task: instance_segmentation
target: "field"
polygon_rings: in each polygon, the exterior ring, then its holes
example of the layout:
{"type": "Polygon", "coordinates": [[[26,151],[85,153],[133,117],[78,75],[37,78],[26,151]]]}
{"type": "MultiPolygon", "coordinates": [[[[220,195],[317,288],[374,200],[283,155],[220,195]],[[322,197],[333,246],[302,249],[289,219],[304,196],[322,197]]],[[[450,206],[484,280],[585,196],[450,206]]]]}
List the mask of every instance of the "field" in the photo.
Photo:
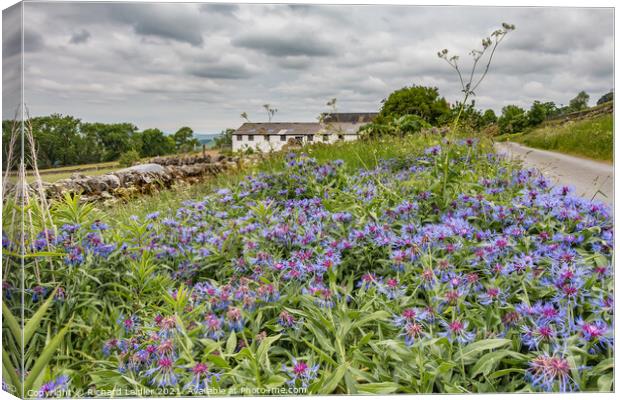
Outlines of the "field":
{"type": "MultiPolygon", "coordinates": [[[[112,162],[107,162],[69,166],[45,169],[40,169],[39,171],[41,178],[44,182],[48,182],[52,183],[62,179],[70,178],[73,174],[77,173],[89,176],[94,176],[103,175],[117,170],[124,167],[121,167],[117,161],[110,161],[112,162]]],[[[36,179],[32,171],[27,171],[26,176],[27,183],[33,183],[36,179]]],[[[213,157],[219,154],[219,150],[210,149],[205,152],[213,157]]],[[[184,153],[183,156],[193,156],[202,154],[202,150],[193,152],[184,153]]],[[[148,162],[150,158],[141,160],[142,164],[148,162]]],[[[16,176],[12,172],[11,177],[16,176]]]]}
{"type": "MultiPolygon", "coordinates": [[[[111,209],[102,209],[68,198],[51,209],[58,231],[35,229],[25,261],[26,371],[25,392],[37,396],[101,394],[105,395],[278,394],[587,391],[613,391],[613,222],[605,205],[573,196],[568,188],[554,187],[536,171],[523,170],[494,154],[489,140],[483,137],[446,139],[432,134],[304,148],[301,153],[277,154],[257,166],[184,191],[164,193],[111,209]]],[[[19,336],[19,278],[15,244],[3,233],[4,287],[6,370],[15,372],[20,346],[13,338],[19,336]]],[[[7,373],[2,380],[8,389],[22,385],[16,373],[7,373]]]]}
{"type": "Polygon", "coordinates": [[[521,134],[511,135],[506,135],[504,139],[524,144],[526,146],[565,153],[594,159],[602,161],[611,162],[613,158],[613,114],[608,114],[578,121],[573,121],[560,125],[554,124],[543,126],[521,134]]]}

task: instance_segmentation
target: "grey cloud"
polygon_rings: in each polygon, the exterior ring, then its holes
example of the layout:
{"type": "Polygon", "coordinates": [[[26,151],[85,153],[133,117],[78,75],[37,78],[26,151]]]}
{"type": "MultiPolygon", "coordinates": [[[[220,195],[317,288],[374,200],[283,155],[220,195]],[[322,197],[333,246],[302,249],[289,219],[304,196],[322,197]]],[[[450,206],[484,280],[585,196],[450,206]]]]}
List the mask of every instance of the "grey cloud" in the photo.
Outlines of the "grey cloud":
{"type": "Polygon", "coordinates": [[[74,44],[78,44],[87,42],[90,38],[91,36],[90,32],[85,29],[73,33],[70,38],[69,43],[74,44]]]}
{"type": "Polygon", "coordinates": [[[280,32],[271,32],[259,33],[249,32],[233,39],[232,44],[236,46],[261,51],[271,56],[277,57],[296,56],[326,57],[335,53],[334,44],[323,40],[310,33],[301,33],[284,30],[280,32]]]}
{"type": "MultiPolygon", "coordinates": [[[[499,109],[512,103],[528,108],[533,100],[547,100],[565,104],[581,89],[586,90],[594,101],[613,86],[613,9],[482,7],[335,6],[259,4],[68,3],[30,3],[24,3],[29,52],[24,55],[27,99],[34,116],[54,112],[76,115],[86,120],[130,120],[141,126],[155,126],[172,131],[187,123],[198,132],[208,133],[240,125],[239,112],[244,111],[260,120],[265,102],[278,106],[277,120],[314,121],[329,99],[335,96],[342,111],[373,111],[391,91],[414,84],[435,86],[450,103],[461,97],[458,77],[435,53],[444,47],[461,56],[462,66],[468,65],[468,52],[503,21],[517,24],[517,30],[509,35],[498,50],[487,78],[476,92],[477,107],[499,109]],[[77,46],[67,43],[83,26],[89,31],[88,45],[77,46]]],[[[5,33],[3,65],[7,71],[18,71],[9,62],[19,59],[20,46],[5,33]]],[[[3,80],[6,88],[14,81],[6,71],[3,80]]]]}
{"type": "Polygon", "coordinates": [[[187,68],[187,72],[191,75],[202,78],[221,79],[247,79],[254,75],[249,69],[241,65],[212,65],[210,66],[192,66],[187,68]]]}
{"type": "Polygon", "coordinates": [[[215,13],[229,16],[233,16],[235,12],[239,9],[239,6],[235,4],[229,4],[216,3],[212,4],[200,4],[200,11],[208,14],[215,13]]]}
{"type": "Polygon", "coordinates": [[[152,36],[187,43],[194,46],[200,46],[203,42],[202,32],[203,28],[197,12],[192,12],[192,8],[186,7],[175,4],[160,4],[154,7],[137,3],[131,4],[121,4],[109,7],[112,18],[131,25],[137,35],[152,36]]]}

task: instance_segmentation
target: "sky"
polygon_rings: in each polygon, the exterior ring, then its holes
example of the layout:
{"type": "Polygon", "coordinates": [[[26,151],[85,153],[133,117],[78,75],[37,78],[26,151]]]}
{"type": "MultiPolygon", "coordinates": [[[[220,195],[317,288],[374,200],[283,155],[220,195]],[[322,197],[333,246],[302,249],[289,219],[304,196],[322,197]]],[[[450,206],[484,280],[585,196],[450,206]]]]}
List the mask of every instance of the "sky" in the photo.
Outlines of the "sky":
{"type": "MultiPolygon", "coordinates": [[[[166,4],[146,3],[28,3],[24,4],[24,98],[31,115],[68,114],[92,122],[132,122],[142,129],[157,127],[170,133],[185,125],[200,133],[216,133],[225,128],[236,128],[243,123],[239,113],[246,112],[253,123],[268,120],[263,103],[277,109],[273,122],[314,121],[320,113],[330,110],[326,103],[336,97],[338,112],[377,112],[383,100],[395,89],[416,84],[435,87],[451,103],[461,98],[459,78],[444,60],[437,58],[437,52],[445,48],[460,56],[459,62],[466,73],[472,64],[468,53],[505,21],[517,26],[499,46],[487,77],[476,92],[476,107],[498,111],[509,103],[527,108],[535,99],[564,105],[582,89],[591,95],[590,104],[613,88],[613,9],[553,8],[287,5],[166,4]]],[[[13,115],[19,87],[20,44],[19,13],[12,10],[3,12],[3,120],[13,115]]]]}

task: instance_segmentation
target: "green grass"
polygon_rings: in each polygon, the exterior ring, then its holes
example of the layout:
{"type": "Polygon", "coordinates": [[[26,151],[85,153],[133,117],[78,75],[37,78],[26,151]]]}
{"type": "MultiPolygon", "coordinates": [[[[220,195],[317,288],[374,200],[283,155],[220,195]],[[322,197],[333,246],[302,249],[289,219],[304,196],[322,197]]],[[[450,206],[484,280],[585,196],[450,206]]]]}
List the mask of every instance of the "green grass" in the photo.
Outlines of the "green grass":
{"type": "MultiPolygon", "coordinates": [[[[124,204],[118,204],[105,208],[106,215],[119,221],[126,221],[132,214],[141,217],[153,212],[168,209],[177,209],[183,201],[202,198],[216,188],[233,187],[249,175],[259,172],[269,173],[283,170],[287,162],[286,157],[289,151],[282,151],[266,155],[265,159],[256,166],[238,170],[228,171],[194,185],[180,185],[168,190],[163,190],[152,195],[146,195],[131,200],[124,204]]],[[[387,138],[369,141],[362,140],[329,144],[317,144],[306,146],[302,149],[292,149],[290,152],[304,153],[322,163],[339,159],[345,162],[345,167],[350,173],[361,168],[370,169],[374,168],[381,159],[402,158],[418,153],[428,146],[429,138],[422,135],[411,135],[403,138],[387,138]]],[[[481,139],[480,144],[490,149],[490,144],[489,140],[481,139]]]]}
{"type": "MultiPolygon", "coordinates": [[[[53,172],[49,170],[44,173],[40,171],[41,178],[44,182],[48,182],[52,183],[62,179],[70,178],[74,173],[78,173],[83,174],[89,176],[96,176],[101,175],[118,170],[121,167],[118,166],[114,167],[109,167],[101,168],[90,170],[80,170],[68,171],[64,170],[54,171],[53,172]]],[[[35,177],[29,172],[26,178],[27,182],[31,183],[35,181],[35,177]]]]}
{"type": "Polygon", "coordinates": [[[560,126],[549,126],[537,128],[528,133],[512,135],[506,138],[499,137],[523,144],[530,147],[561,152],[573,155],[609,162],[613,161],[613,116],[610,114],[580,121],[569,122],[560,126]]]}

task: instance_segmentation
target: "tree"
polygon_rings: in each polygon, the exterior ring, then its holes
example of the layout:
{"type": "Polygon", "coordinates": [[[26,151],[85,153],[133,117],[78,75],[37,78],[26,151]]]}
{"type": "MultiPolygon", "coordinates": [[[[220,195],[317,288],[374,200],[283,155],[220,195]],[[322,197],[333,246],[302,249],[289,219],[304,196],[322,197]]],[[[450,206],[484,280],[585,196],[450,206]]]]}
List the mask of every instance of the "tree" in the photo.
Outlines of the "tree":
{"type": "Polygon", "coordinates": [[[611,101],[613,101],[614,97],[614,93],[613,90],[609,92],[600,97],[596,104],[598,105],[611,101]]]}
{"type": "Polygon", "coordinates": [[[459,102],[457,102],[450,107],[450,113],[445,115],[441,119],[440,124],[448,124],[454,121],[458,117],[462,124],[470,128],[475,129],[482,127],[482,116],[479,110],[475,108],[475,100],[472,100],[469,104],[463,105],[459,102]]]}
{"type": "Polygon", "coordinates": [[[570,100],[569,105],[569,112],[581,111],[582,110],[588,107],[588,104],[590,96],[584,91],[582,91],[578,93],[576,97],[570,100]]]}
{"type": "Polygon", "coordinates": [[[38,164],[41,168],[64,165],[73,165],[79,163],[83,147],[83,140],[79,133],[80,120],[71,116],[64,116],[60,114],[53,114],[49,116],[31,118],[32,129],[34,137],[37,144],[37,152],[38,164]]]}
{"type": "Polygon", "coordinates": [[[130,123],[118,123],[114,124],[96,123],[81,123],[80,130],[85,137],[96,138],[97,144],[103,153],[101,157],[102,161],[109,161],[116,160],[124,153],[132,149],[131,136],[137,131],[137,127],[130,123]]]}
{"type": "Polygon", "coordinates": [[[390,94],[388,98],[383,103],[382,108],[376,120],[377,123],[382,124],[390,122],[394,119],[407,115],[417,115],[432,125],[438,124],[450,111],[448,104],[444,98],[439,96],[438,89],[433,87],[416,86],[415,85],[397,90],[390,94]]]}
{"type": "Polygon", "coordinates": [[[500,133],[515,133],[523,131],[528,125],[528,121],[525,110],[515,105],[509,105],[502,108],[502,114],[498,120],[498,124],[500,133]]]}
{"type": "Polygon", "coordinates": [[[140,155],[143,157],[148,157],[164,155],[174,153],[175,149],[175,142],[173,138],[164,134],[160,129],[148,129],[143,131],[141,135],[142,143],[140,155]]]}
{"type": "Polygon", "coordinates": [[[190,151],[199,144],[198,140],[193,137],[194,132],[191,128],[187,127],[182,127],[172,136],[175,142],[176,152],[185,152],[190,151]]]}
{"type": "Polygon", "coordinates": [[[482,126],[486,126],[494,124],[497,122],[497,117],[493,109],[487,109],[482,115],[481,119],[482,121],[482,126]]]}
{"type": "Polygon", "coordinates": [[[535,126],[541,123],[550,116],[554,115],[557,111],[557,108],[553,102],[547,102],[543,103],[537,100],[536,99],[531,106],[527,114],[528,120],[528,124],[531,126],[535,126]]]}
{"type": "Polygon", "coordinates": [[[235,129],[229,128],[221,131],[220,135],[216,137],[214,141],[215,143],[215,147],[219,149],[228,148],[232,148],[232,138],[233,134],[235,131],[235,129]]]}

